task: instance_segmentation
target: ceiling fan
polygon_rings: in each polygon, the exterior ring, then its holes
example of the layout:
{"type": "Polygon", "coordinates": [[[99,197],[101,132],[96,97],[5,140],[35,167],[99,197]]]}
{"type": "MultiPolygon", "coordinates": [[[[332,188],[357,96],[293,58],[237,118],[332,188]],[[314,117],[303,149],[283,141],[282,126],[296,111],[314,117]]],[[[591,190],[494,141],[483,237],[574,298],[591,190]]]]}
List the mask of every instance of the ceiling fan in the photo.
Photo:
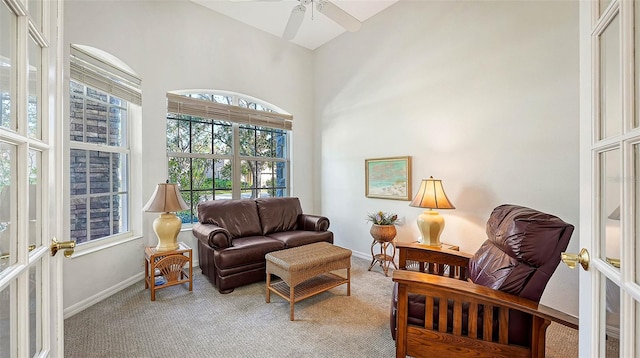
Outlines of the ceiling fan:
{"type": "Polygon", "coordinates": [[[303,21],[307,5],[311,5],[312,10],[315,3],[315,8],[330,19],[350,32],[355,32],[359,30],[361,26],[361,22],[357,19],[330,1],[326,0],[298,0],[300,4],[295,6],[292,10],[284,31],[282,37],[283,39],[290,40],[295,37],[303,21]]]}
{"type": "MultiPolygon", "coordinates": [[[[295,6],[292,10],[284,31],[282,37],[283,39],[292,40],[296,35],[303,21],[307,6],[311,5],[311,9],[313,10],[315,4],[315,9],[326,16],[330,19],[350,32],[355,32],[359,30],[361,26],[361,22],[356,18],[329,0],[298,0],[299,4],[295,6]]],[[[230,0],[236,2],[265,1],[283,1],[281,0],[230,0]]]]}

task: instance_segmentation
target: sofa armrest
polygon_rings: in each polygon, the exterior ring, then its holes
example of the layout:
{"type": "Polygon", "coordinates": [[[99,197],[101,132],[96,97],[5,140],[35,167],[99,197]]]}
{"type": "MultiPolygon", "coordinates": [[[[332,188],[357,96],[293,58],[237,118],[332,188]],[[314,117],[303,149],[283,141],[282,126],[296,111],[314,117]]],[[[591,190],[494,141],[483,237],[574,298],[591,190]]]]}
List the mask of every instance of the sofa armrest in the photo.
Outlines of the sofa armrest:
{"type": "Polygon", "coordinates": [[[233,246],[232,245],[232,237],[230,233],[225,229],[216,225],[199,223],[194,223],[192,228],[192,232],[195,237],[199,240],[206,243],[211,247],[215,249],[221,249],[233,246]]]}
{"type": "Polygon", "coordinates": [[[299,214],[297,221],[297,226],[299,230],[314,231],[327,231],[330,225],[329,219],[327,217],[307,214],[299,214]]]}

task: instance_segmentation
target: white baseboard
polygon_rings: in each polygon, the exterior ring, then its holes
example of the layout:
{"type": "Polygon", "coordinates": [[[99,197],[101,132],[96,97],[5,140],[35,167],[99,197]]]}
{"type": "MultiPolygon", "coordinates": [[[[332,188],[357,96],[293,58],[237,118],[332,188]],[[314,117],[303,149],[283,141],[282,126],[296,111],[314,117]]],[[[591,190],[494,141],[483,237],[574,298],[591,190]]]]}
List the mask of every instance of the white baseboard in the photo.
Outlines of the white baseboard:
{"type": "Polygon", "coordinates": [[[71,306],[64,309],[64,319],[71,317],[76,314],[107,298],[116,293],[144,279],[144,274],[145,273],[141,272],[133,276],[128,279],[121,282],[100,292],[77,303],[71,306]]]}
{"type": "MultiPolygon", "coordinates": [[[[120,291],[144,279],[144,272],[141,272],[133,276],[128,279],[121,282],[79,302],[69,307],[65,308],[63,314],[65,319],[66,319],[82,311],[103,300],[120,291]]],[[[194,272],[200,266],[197,258],[193,260],[193,268],[194,272]]]]}
{"type": "Polygon", "coordinates": [[[371,254],[369,253],[364,253],[357,251],[352,250],[352,256],[353,256],[364,259],[370,260],[371,258],[371,254]]]}

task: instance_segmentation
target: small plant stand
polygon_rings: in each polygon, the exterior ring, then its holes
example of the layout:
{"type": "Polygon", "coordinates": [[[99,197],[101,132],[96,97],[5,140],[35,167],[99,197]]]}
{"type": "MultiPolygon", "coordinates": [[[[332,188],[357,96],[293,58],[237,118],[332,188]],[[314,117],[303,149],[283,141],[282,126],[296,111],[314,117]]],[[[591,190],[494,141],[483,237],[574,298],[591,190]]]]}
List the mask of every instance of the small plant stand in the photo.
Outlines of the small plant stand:
{"type": "Polygon", "coordinates": [[[399,269],[398,268],[395,262],[396,248],[394,238],[389,239],[379,238],[374,238],[371,247],[372,261],[368,269],[369,272],[377,262],[383,270],[384,274],[388,277],[388,271],[391,264],[395,269],[399,269]],[[380,246],[380,253],[375,253],[376,246],[380,246]]]}

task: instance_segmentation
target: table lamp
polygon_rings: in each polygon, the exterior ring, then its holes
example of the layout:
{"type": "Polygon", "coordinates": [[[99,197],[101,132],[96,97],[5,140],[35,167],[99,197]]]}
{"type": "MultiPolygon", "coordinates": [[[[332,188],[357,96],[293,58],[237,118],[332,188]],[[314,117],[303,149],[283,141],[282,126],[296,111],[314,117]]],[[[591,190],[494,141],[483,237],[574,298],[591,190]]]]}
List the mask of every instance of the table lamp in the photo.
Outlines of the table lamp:
{"type": "Polygon", "coordinates": [[[442,246],[439,238],[444,228],[444,218],[437,212],[432,209],[456,209],[447,197],[444,191],[441,180],[435,180],[431,175],[428,179],[423,179],[418,192],[409,205],[413,207],[428,208],[418,217],[417,222],[418,227],[421,234],[420,242],[429,246],[442,246]]]}
{"type": "Polygon", "coordinates": [[[159,240],[156,251],[170,251],[178,249],[177,236],[181,228],[182,221],[172,212],[185,210],[190,208],[182,198],[179,190],[177,184],[171,184],[167,182],[158,184],[152,196],[143,209],[146,212],[157,212],[162,213],[153,221],[153,228],[159,240]]]}

